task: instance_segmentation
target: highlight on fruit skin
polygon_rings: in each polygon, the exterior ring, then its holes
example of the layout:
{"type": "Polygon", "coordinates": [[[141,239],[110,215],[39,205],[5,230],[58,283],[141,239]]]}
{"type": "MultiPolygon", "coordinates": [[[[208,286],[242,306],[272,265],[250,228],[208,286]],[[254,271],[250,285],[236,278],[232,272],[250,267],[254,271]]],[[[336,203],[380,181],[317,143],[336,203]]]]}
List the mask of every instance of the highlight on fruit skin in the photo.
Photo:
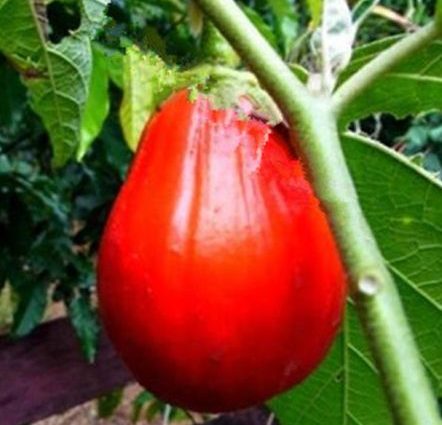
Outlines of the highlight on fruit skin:
{"type": "Polygon", "coordinates": [[[172,96],[147,126],[128,176],[113,207],[101,243],[98,266],[98,287],[101,315],[110,339],[138,381],[163,401],[195,411],[218,412],[239,409],[260,403],[300,382],[314,370],[325,356],[339,327],[346,295],[345,274],[327,221],[295,155],[291,152],[284,135],[259,120],[241,117],[232,109],[215,110],[208,99],[202,95],[192,102],[186,90],[172,96]]]}

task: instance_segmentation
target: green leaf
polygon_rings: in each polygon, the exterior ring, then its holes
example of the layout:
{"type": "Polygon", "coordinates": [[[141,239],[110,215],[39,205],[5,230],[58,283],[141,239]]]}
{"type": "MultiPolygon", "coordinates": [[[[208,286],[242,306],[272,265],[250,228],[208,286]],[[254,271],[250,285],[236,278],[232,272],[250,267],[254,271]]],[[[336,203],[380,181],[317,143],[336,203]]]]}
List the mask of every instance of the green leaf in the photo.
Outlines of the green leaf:
{"type": "Polygon", "coordinates": [[[14,337],[23,337],[29,333],[40,323],[45,311],[47,303],[47,288],[44,284],[33,282],[26,282],[26,284],[15,289],[19,298],[17,310],[15,311],[13,325],[11,333],[14,337]]]}
{"type": "Polygon", "coordinates": [[[145,417],[148,422],[152,422],[157,414],[161,413],[164,409],[165,407],[165,403],[157,399],[154,399],[147,407],[145,414],[145,417]]]}
{"type": "MultiPolygon", "coordinates": [[[[412,114],[434,110],[442,110],[442,40],[437,40],[404,61],[364,90],[343,112],[341,119],[341,125],[343,126],[354,120],[366,117],[373,113],[382,112],[390,113],[400,118],[412,114]]],[[[342,84],[352,75],[381,52],[396,42],[401,37],[391,37],[355,49],[351,63],[341,75],[340,85],[342,84]]]]}
{"type": "Polygon", "coordinates": [[[91,37],[95,36],[96,32],[103,26],[106,20],[105,11],[107,7],[111,0],[81,0],[81,4],[82,18],[80,30],[87,33],[91,37]]]}
{"type": "Polygon", "coordinates": [[[298,22],[299,18],[296,13],[294,5],[291,0],[268,0],[269,5],[275,18],[276,24],[276,29],[278,33],[278,39],[282,41],[283,47],[283,52],[286,57],[290,52],[294,42],[298,34],[298,22]]]}
{"type": "Polygon", "coordinates": [[[58,44],[54,44],[49,41],[46,34],[46,25],[45,6],[42,0],[17,1],[13,0],[1,0],[0,5],[0,50],[15,63],[21,71],[24,83],[29,89],[32,107],[41,118],[50,136],[54,154],[54,164],[63,165],[78,148],[80,142],[82,117],[86,104],[92,67],[92,56],[89,36],[95,33],[103,18],[103,12],[109,0],[82,0],[81,7],[83,14],[80,29],[65,38],[58,44]]]}
{"type": "Polygon", "coordinates": [[[168,97],[176,83],[177,75],[173,69],[169,69],[163,61],[156,55],[150,52],[145,54],[135,47],[129,47],[124,58],[123,73],[123,88],[124,94],[120,112],[120,120],[126,142],[131,149],[135,150],[137,146],[144,127],[163,100],[168,97]]]}
{"type": "Polygon", "coordinates": [[[98,339],[100,327],[99,327],[97,315],[95,311],[92,307],[89,298],[83,295],[79,295],[72,299],[69,303],[68,310],[70,318],[81,344],[82,350],[86,358],[91,362],[94,360],[97,350],[98,339]]]}
{"type": "Polygon", "coordinates": [[[369,425],[387,425],[391,424],[390,416],[379,381],[378,375],[364,337],[361,332],[357,318],[351,304],[347,309],[343,325],[343,330],[335,342],[330,353],[318,370],[301,385],[271,401],[269,406],[276,414],[281,425],[340,425],[346,424],[369,425]]]}
{"type": "Polygon", "coordinates": [[[10,128],[18,124],[23,115],[26,108],[26,91],[20,80],[18,73],[6,63],[2,63],[0,60],[0,91],[1,95],[0,108],[0,127],[10,128]]]}
{"type": "Polygon", "coordinates": [[[134,400],[133,403],[133,407],[131,419],[133,423],[136,423],[139,419],[141,415],[141,413],[143,409],[147,404],[149,401],[153,400],[153,396],[148,392],[143,390],[137,396],[134,400]]]}
{"type": "Polygon", "coordinates": [[[39,63],[42,56],[46,39],[46,14],[44,0],[25,1],[7,0],[0,0],[0,50],[20,66],[25,67],[39,63]]]}
{"type": "Polygon", "coordinates": [[[346,155],[350,159],[350,168],[356,184],[363,208],[389,267],[395,277],[425,365],[437,389],[438,395],[442,395],[442,363],[439,358],[442,350],[442,186],[439,180],[413,164],[404,157],[381,145],[363,138],[348,134],[344,138],[346,155]],[[372,176],[367,176],[369,167],[372,167],[372,176]]]}
{"type": "Polygon", "coordinates": [[[322,15],[323,4],[323,0],[307,0],[307,4],[310,12],[311,18],[311,24],[313,28],[314,28],[318,27],[321,21],[322,15]]]}
{"type": "MultiPolygon", "coordinates": [[[[442,395],[442,363],[439,356],[442,351],[442,205],[442,187],[437,181],[406,159],[379,144],[347,133],[343,138],[343,146],[364,212],[374,232],[387,263],[395,278],[425,365],[438,395],[442,395]]],[[[339,425],[346,424],[369,425],[387,425],[392,423],[380,384],[378,374],[354,310],[353,305],[349,303],[341,334],[337,339],[328,357],[318,370],[301,385],[271,401],[270,405],[282,425],[339,425]]]]}
{"type": "Polygon", "coordinates": [[[246,15],[258,30],[261,34],[269,43],[273,48],[278,49],[278,43],[275,35],[273,30],[264,20],[259,13],[250,7],[240,4],[241,8],[246,15]]]}
{"type": "Polygon", "coordinates": [[[102,419],[111,417],[120,404],[122,400],[123,396],[123,389],[119,388],[101,397],[97,400],[98,414],[99,418],[103,418],[102,419]]]}
{"type": "Polygon", "coordinates": [[[363,22],[368,15],[372,10],[374,6],[378,3],[378,0],[358,0],[354,5],[352,9],[352,12],[353,22],[357,22],[359,24],[363,22]]]}
{"type": "Polygon", "coordinates": [[[109,79],[107,71],[107,58],[103,52],[97,48],[93,48],[93,69],[89,88],[89,92],[82,123],[80,144],[77,153],[77,159],[81,160],[94,140],[99,134],[106,118],[109,112],[110,105],[108,89],[109,85],[109,79]]]}
{"type": "Polygon", "coordinates": [[[122,89],[123,87],[123,67],[124,55],[119,52],[115,52],[107,57],[108,72],[110,80],[119,88],[122,89]]]}
{"type": "Polygon", "coordinates": [[[212,22],[207,20],[206,19],[201,37],[201,46],[200,53],[201,59],[204,64],[213,64],[224,65],[231,68],[238,68],[241,62],[240,58],[228,42],[222,35],[212,22]]]}
{"type": "Polygon", "coordinates": [[[309,76],[309,72],[302,66],[298,64],[289,64],[289,66],[295,76],[300,79],[300,81],[304,83],[305,84],[307,84],[309,76]]]}
{"type": "Polygon", "coordinates": [[[32,108],[41,118],[50,136],[53,147],[55,165],[62,166],[76,150],[80,142],[82,116],[86,105],[90,78],[92,67],[90,41],[86,35],[82,34],[64,38],[60,44],[54,45],[46,44],[44,58],[45,66],[38,76],[26,79],[25,83],[30,91],[32,108]]]}

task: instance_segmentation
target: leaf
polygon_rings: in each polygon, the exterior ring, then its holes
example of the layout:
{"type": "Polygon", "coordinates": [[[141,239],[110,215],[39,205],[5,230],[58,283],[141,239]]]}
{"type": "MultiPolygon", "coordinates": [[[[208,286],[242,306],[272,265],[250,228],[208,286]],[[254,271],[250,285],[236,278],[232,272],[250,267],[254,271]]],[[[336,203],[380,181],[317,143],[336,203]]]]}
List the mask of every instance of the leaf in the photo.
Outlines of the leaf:
{"type": "Polygon", "coordinates": [[[289,66],[294,75],[303,83],[307,83],[309,76],[309,72],[302,66],[298,64],[289,64],[289,66]]]}
{"type": "Polygon", "coordinates": [[[145,417],[148,422],[153,422],[154,419],[156,415],[160,413],[164,410],[166,405],[161,401],[157,399],[154,399],[147,407],[145,414],[145,417]]]}
{"type": "Polygon", "coordinates": [[[0,59],[0,91],[1,95],[0,108],[0,127],[4,127],[0,131],[0,133],[5,130],[17,125],[22,117],[26,108],[26,91],[23,85],[21,84],[18,73],[6,63],[2,63],[0,59]]]}
{"type": "Polygon", "coordinates": [[[43,44],[46,39],[46,31],[44,25],[46,18],[44,14],[44,4],[42,0],[33,1],[0,0],[0,49],[3,53],[21,66],[26,67],[32,64],[34,65],[38,63],[43,53],[44,46],[43,44]]]}
{"type": "Polygon", "coordinates": [[[82,122],[81,135],[81,139],[77,154],[77,159],[81,160],[94,140],[99,134],[106,118],[109,112],[110,105],[108,89],[109,85],[109,79],[107,69],[107,58],[103,52],[97,48],[93,49],[93,69],[90,82],[89,93],[82,122]]]}
{"type": "Polygon", "coordinates": [[[379,378],[364,337],[361,333],[358,320],[352,306],[349,306],[342,326],[343,330],[336,340],[331,351],[325,361],[316,372],[301,385],[271,401],[270,407],[276,414],[281,425],[337,425],[349,424],[366,425],[387,425],[391,424],[390,414],[380,385],[379,378]]]}
{"type": "Polygon", "coordinates": [[[442,363],[439,358],[442,350],[442,185],[438,180],[411,163],[404,157],[379,144],[349,133],[344,137],[346,157],[353,158],[350,162],[350,168],[357,186],[363,209],[375,234],[385,259],[396,280],[425,364],[437,388],[438,395],[442,395],[442,363]],[[367,175],[368,167],[373,167],[371,179],[367,175]],[[366,184],[369,178],[372,184],[366,184]],[[371,159],[371,164],[366,162],[371,159]]]}
{"type": "Polygon", "coordinates": [[[108,68],[108,74],[110,79],[118,88],[123,89],[123,65],[124,57],[122,53],[116,51],[109,54],[106,59],[107,64],[108,68]]]}
{"type": "Polygon", "coordinates": [[[137,396],[134,400],[133,403],[133,408],[132,413],[131,420],[134,424],[135,423],[140,419],[142,409],[144,408],[149,401],[153,400],[153,399],[152,395],[148,392],[143,390],[137,396]]]}
{"type": "Polygon", "coordinates": [[[97,31],[104,25],[106,18],[105,13],[104,13],[107,7],[111,0],[82,0],[81,2],[82,18],[80,30],[84,32],[87,32],[90,37],[94,37],[97,31]]]}
{"type": "Polygon", "coordinates": [[[318,27],[321,21],[323,5],[323,0],[307,0],[307,4],[310,12],[311,18],[311,26],[314,28],[318,27]]]}
{"type": "Polygon", "coordinates": [[[240,58],[232,47],[211,21],[206,20],[204,24],[203,30],[200,43],[200,57],[204,64],[216,64],[225,66],[231,68],[238,68],[241,62],[240,58]]]}
{"type": "Polygon", "coordinates": [[[54,157],[54,164],[60,166],[64,164],[77,149],[80,141],[82,116],[86,105],[90,76],[92,68],[90,41],[84,34],[64,38],[60,44],[46,46],[44,55],[45,67],[44,71],[37,77],[25,79],[25,83],[30,90],[31,98],[31,105],[34,110],[41,118],[50,136],[53,147],[54,157]]]}
{"type": "Polygon", "coordinates": [[[45,311],[47,303],[47,287],[43,284],[32,281],[14,288],[19,298],[17,310],[15,311],[13,325],[11,333],[14,337],[23,337],[29,333],[40,323],[45,311]]]}
{"type": "Polygon", "coordinates": [[[354,22],[358,25],[360,25],[366,18],[371,12],[375,6],[379,3],[379,0],[359,0],[354,5],[352,11],[353,22],[354,22]]]}
{"type": "Polygon", "coordinates": [[[0,5],[0,50],[14,62],[21,71],[24,82],[29,90],[33,109],[41,118],[49,134],[54,152],[54,165],[63,165],[77,149],[80,142],[82,117],[86,104],[92,67],[92,55],[89,36],[94,34],[101,23],[108,0],[82,0],[81,7],[83,14],[80,29],[64,39],[58,44],[51,43],[46,37],[46,23],[44,2],[40,0],[17,1],[13,0],[1,0],[0,5]]]}
{"type": "Polygon", "coordinates": [[[119,388],[101,397],[97,400],[98,414],[99,418],[105,419],[111,417],[120,404],[122,400],[123,396],[123,389],[119,388]]]}
{"type": "MultiPolygon", "coordinates": [[[[439,356],[442,351],[442,229],[442,186],[422,170],[411,164],[408,160],[377,143],[347,133],[343,138],[343,145],[365,214],[374,232],[388,265],[394,276],[425,365],[438,395],[442,394],[442,363],[439,356]]],[[[282,425],[340,425],[344,424],[367,425],[387,425],[392,423],[380,384],[377,371],[368,348],[351,302],[348,307],[341,334],[337,339],[328,357],[318,370],[301,385],[269,403],[282,425]]]]}
{"type": "MultiPolygon", "coordinates": [[[[442,40],[437,40],[427,46],[422,48],[411,57],[405,60],[364,90],[343,112],[340,125],[344,126],[354,120],[366,117],[374,113],[383,112],[390,113],[399,118],[412,114],[434,110],[442,110],[442,40]]],[[[340,84],[342,85],[350,76],[388,47],[398,41],[401,37],[391,37],[358,48],[354,52],[353,59],[341,76],[340,84]]]]}
{"type": "Polygon", "coordinates": [[[69,303],[68,310],[70,318],[81,344],[82,350],[88,361],[92,362],[94,359],[97,351],[98,337],[100,328],[99,327],[97,315],[91,306],[89,298],[83,295],[79,295],[72,299],[69,303]]]}
{"type": "Polygon", "coordinates": [[[268,2],[276,21],[276,29],[278,33],[278,39],[282,41],[283,47],[283,52],[286,57],[290,52],[294,42],[298,34],[298,22],[299,18],[296,13],[293,2],[290,0],[268,0],[268,2]]]}
{"type": "Polygon", "coordinates": [[[128,49],[124,58],[123,73],[123,88],[124,94],[122,104],[120,110],[120,121],[122,126],[125,139],[128,145],[132,150],[136,149],[142,132],[146,124],[161,102],[167,98],[175,85],[177,76],[174,70],[168,68],[164,62],[156,55],[152,52],[144,54],[137,47],[132,47],[128,49]]]}
{"type": "Polygon", "coordinates": [[[259,13],[250,7],[244,5],[244,4],[240,3],[240,7],[249,19],[254,25],[261,34],[269,43],[273,48],[277,49],[278,43],[275,35],[272,28],[266,23],[259,13]]]}

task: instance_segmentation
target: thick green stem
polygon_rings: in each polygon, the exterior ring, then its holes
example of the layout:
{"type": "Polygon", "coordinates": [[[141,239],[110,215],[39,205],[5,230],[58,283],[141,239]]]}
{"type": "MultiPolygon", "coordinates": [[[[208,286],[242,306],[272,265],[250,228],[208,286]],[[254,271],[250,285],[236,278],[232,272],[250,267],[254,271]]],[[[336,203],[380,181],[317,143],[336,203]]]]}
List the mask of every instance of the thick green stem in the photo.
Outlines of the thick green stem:
{"type": "Polygon", "coordinates": [[[436,403],[423,367],[419,359],[419,354],[409,327],[395,286],[359,205],[356,192],[345,161],[338,136],[336,117],[330,98],[317,98],[310,94],[265,41],[232,0],[195,0],[248,64],[280,107],[292,129],[296,129],[297,138],[292,141],[305,162],[314,188],[327,213],[349,274],[352,294],[365,331],[368,335],[374,356],[377,362],[396,422],[403,425],[441,425],[436,403]]]}
{"type": "Polygon", "coordinates": [[[315,110],[320,119],[312,123],[314,127],[309,137],[303,140],[301,135],[296,143],[300,145],[307,162],[314,186],[327,212],[346,264],[350,277],[352,297],[355,301],[357,310],[381,374],[382,380],[396,424],[405,425],[440,425],[437,405],[420,358],[393,280],[385,264],[371,231],[360,208],[354,186],[345,163],[338,136],[335,117],[324,100],[315,110]]]}
{"type": "Polygon", "coordinates": [[[352,101],[362,94],[373,82],[392,69],[402,61],[430,43],[433,40],[442,32],[442,27],[437,27],[436,23],[433,22],[415,33],[406,37],[381,53],[373,60],[366,65],[358,72],[348,79],[335,93],[333,97],[335,111],[338,114],[343,110],[350,105],[352,101]]]}

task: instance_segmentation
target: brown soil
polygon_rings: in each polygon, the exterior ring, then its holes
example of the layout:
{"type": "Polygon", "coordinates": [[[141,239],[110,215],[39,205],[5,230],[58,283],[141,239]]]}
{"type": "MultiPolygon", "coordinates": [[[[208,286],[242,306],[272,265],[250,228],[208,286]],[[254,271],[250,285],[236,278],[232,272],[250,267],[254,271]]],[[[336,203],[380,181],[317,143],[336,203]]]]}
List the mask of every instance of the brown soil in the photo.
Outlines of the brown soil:
{"type": "MultiPolygon", "coordinates": [[[[94,400],[73,408],[64,413],[59,415],[55,415],[51,417],[34,423],[34,425],[131,425],[132,406],[132,402],[142,389],[137,384],[132,384],[125,388],[123,400],[120,405],[111,417],[106,419],[99,419],[97,411],[97,402],[94,400]]],[[[162,425],[161,417],[158,416],[152,423],[145,420],[139,420],[136,425],[162,425]]],[[[180,425],[191,425],[190,420],[181,422],[180,425]]]]}

